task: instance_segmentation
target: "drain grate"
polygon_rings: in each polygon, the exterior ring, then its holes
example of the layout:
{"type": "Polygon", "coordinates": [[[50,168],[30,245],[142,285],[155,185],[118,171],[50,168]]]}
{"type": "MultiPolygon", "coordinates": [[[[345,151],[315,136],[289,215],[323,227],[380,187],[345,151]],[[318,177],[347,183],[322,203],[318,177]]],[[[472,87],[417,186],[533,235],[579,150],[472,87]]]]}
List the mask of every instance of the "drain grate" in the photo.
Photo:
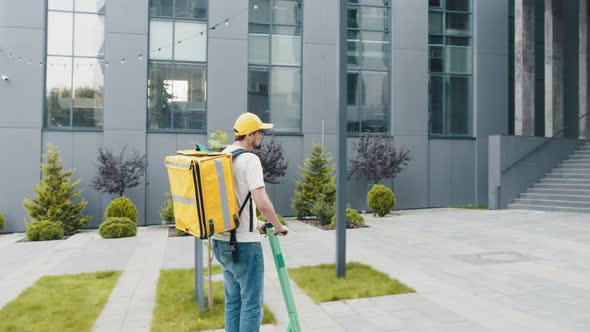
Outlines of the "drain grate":
{"type": "Polygon", "coordinates": [[[530,261],[538,260],[538,258],[531,256],[525,255],[521,253],[514,251],[499,251],[495,252],[480,253],[467,255],[458,255],[453,257],[457,259],[467,263],[476,265],[487,264],[497,264],[512,263],[530,261]]]}

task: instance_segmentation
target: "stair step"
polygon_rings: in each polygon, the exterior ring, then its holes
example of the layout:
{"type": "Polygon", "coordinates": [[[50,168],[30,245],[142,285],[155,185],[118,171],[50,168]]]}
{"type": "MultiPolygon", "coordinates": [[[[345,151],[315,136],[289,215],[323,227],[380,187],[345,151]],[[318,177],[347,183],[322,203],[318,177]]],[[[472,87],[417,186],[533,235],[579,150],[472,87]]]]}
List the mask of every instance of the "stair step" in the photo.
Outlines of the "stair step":
{"type": "Polygon", "coordinates": [[[546,175],[545,178],[554,178],[573,179],[590,179],[590,174],[583,174],[577,173],[577,174],[557,173],[550,173],[546,175]]]}
{"type": "Polygon", "coordinates": [[[560,173],[577,173],[584,174],[586,173],[590,174],[590,168],[578,168],[580,167],[572,168],[559,168],[559,167],[552,170],[552,174],[553,172],[560,173]]]}
{"type": "Polygon", "coordinates": [[[590,155],[577,155],[575,154],[568,157],[571,160],[583,160],[590,161],[590,155]]]}
{"type": "Polygon", "coordinates": [[[517,198],[514,203],[518,204],[535,205],[550,206],[565,207],[569,207],[586,208],[590,209],[590,202],[571,201],[563,200],[557,200],[537,199],[517,198]]]}
{"type": "Polygon", "coordinates": [[[524,204],[512,203],[507,205],[509,209],[530,210],[542,211],[569,212],[586,213],[590,213],[590,208],[586,208],[564,207],[549,206],[537,205],[532,205],[524,204]]]}
{"type": "Polygon", "coordinates": [[[560,195],[590,195],[590,190],[568,189],[560,189],[538,188],[532,188],[527,191],[527,193],[538,194],[560,195]]]}
{"type": "Polygon", "coordinates": [[[565,195],[549,194],[529,193],[525,193],[521,195],[521,199],[539,200],[552,201],[558,201],[579,202],[584,202],[590,206],[590,195],[565,195]]]}
{"type": "Polygon", "coordinates": [[[540,183],[561,184],[590,184],[590,178],[581,178],[583,179],[577,178],[570,178],[572,179],[566,178],[544,178],[540,180],[540,183]]]}
{"type": "Polygon", "coordinates": [[[557,167],[558,169],[562,169],[567,168],[567,169],[572,168],[590,168],[590,163],[581,163],[583,162],[577,163],[566,163],[564,162],[557,167]]]}
{"type": "Polygon", "coordinates": [[[536,183],[538,184],[534,184],[533,188],[537,189],[538,188],[559,189],[569,190],[572,189],[586,190],[590,190],[590,184],[564,184],[542,183],[536,183]]]}
{"type": "Polygon", "coordinates": [[[582,160],[568,160],[570,159],[563,161],[560,165],[590,165],[590,162],[582,160]]]}

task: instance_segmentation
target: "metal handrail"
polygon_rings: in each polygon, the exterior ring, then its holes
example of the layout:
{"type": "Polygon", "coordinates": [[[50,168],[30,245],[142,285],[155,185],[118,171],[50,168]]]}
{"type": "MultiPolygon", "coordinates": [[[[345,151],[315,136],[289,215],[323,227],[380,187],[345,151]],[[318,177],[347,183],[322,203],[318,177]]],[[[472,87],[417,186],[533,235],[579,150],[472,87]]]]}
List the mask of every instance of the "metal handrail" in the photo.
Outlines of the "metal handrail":
{"type": "MultiPolygon", "coordinates": [[[[555,135],[551,137],[547,140],[543,142],[531,150],[529,151],[517,160],[501,170],[501,173],[504,173],[522,161],[530,156],[556,138],[560,138],[560,135],[564,133],[564,132],[566,128],[564,125],[564,128],[559,132],[555,135]]],[[[590,111],[584,114],[578,118],[578,123],[583,118],[590,114],[590,111]]]]}

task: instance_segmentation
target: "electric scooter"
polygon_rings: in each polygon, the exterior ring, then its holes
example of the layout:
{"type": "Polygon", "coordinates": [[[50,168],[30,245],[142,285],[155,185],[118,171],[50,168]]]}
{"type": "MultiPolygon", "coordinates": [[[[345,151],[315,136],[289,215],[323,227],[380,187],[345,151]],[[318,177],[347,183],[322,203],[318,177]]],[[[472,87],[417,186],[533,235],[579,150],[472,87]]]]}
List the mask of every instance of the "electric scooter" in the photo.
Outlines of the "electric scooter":
{"type": "Polygon", "coordinates": [[[265,223],[264,228],[269,239],[275,264],[277,271],[289,318],[289,322],[286,331],[289,332],[301,332],[300,324],[292,292],[291,286],[289,282],[288,272],[285,264],[278,237],[277,235],[273,235],[274,231],[274,228],[271,223],[265,223]]]}

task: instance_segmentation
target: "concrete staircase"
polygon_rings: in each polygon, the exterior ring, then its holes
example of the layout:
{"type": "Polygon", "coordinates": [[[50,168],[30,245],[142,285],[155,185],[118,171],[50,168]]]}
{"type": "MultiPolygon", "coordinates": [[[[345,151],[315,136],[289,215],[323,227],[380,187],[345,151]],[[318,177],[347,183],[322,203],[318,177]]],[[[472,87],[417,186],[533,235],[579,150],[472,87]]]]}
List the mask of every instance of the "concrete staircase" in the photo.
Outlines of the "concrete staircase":
{"type": "Polygon", "coordinates": [[[514,203],[508,204],[508,209],[519,209],[549,211],[558,211],[590,213],[590,142],[586,142],[564,161],[557,166],[549,173],[525,193],[521,194],[520,198],[515,199],[514,203]]]}

